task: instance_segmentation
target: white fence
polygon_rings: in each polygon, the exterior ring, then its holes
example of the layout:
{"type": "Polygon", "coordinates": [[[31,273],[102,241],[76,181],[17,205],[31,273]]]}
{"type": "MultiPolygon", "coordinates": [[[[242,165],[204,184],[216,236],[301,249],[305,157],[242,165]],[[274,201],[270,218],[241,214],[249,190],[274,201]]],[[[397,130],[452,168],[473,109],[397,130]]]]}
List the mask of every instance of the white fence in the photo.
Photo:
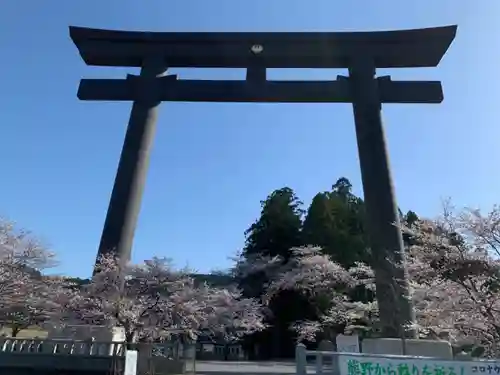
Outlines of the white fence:
{"type": "Polygon", "coordinates": [[[302,343],[296,346],[296,375],[307,375],[307,357],[314,357],[315,369],[315,374],[320,375],[324,374],[341,375],[500,375],[500,360],[443,360],[438,358],[396,355],[385,355],[362,353],[352,353],[321,351],[308,351],[302,343]]]}

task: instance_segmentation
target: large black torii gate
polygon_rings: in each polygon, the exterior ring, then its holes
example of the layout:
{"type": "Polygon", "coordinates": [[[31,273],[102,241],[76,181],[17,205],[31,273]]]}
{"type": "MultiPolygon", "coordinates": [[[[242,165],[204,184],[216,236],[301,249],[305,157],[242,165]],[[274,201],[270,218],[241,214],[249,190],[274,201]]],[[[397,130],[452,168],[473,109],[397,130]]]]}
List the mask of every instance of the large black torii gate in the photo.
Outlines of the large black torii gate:
{"type": "Polygon", "coordinates": [[[434,28],[377,32],[314,33],[171,33],[116,31],[74,27],[70,27],[70,35],[86,65],[142,68],[139,76],[127,75],[126,79],[81,79],[77,97],[82,100],[133,101],[132,110],[101,239],[98,255],[113,252],[126,259],[130,256],[154,136],[157,110],[161,101],[303,103],[308,102],[352,103],[353,107],[370,242],[376,276],[377,295],[383,332],[388,337],[401,337],[403,325],[414,320],[412,304],[407,298],[408,280],[404,260],[404,250],[381,116],[381,103],[440,103],[443,99],[441,83],[437,81],[393,81],[388,77],[375,77],[376,68],[436,67],[456,36],[456,25],[434,28]],[[328,81],[270,81],[266,79],[266,68],[348,68],[350,76],[328,81]],[[164,75],[167,69],[172,67],[247,68],[246,80],[238,81],[210,80],[183,80],[174,75],[164,75]]]}

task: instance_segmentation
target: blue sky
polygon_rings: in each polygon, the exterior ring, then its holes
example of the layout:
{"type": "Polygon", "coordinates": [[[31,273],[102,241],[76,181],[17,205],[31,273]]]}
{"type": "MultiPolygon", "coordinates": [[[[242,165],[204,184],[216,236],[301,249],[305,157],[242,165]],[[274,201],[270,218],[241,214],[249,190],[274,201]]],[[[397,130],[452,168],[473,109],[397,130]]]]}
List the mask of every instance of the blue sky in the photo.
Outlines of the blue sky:
{"type": "MultiPolygon", "coordinates": [[[[68,25],[102,28],[159,31],[346,31],[403,29],[459,24],[458,36],[438,69],[390,71],[393,78],[442,80],[446,99],[442,105],[387,105],[383,110],[398,201],[403,210],[412,209],[428,217],[439,213],[440,198],[450,196],[457,205],[488,207],[499,201],[500,176],[498,172],[499,106],[500,1],[496,0],[423,0],[415,1],[379,0],[322,1],[310,0],[149,0],[145,1],[119,0],[6,0],[0,13],[0,54],[3,68],[0,72],[1,126],[0,169],[0,213],[37,233],[61,255],[60,272],[80,276],[89,276],[95,257],[130,110],[130,103],[81,102],[75,97],[80,77],[122,77],[135,70],[88,67],[83,64],[68,36],[68,25]]],[[[227,257],[242,247],[244,231],[259,214],[259,201],[276,188],[290,185],[307,204],[316,192],[327,190],[340,175],[350,178],[359,194],[361,186],[352,114],[349,104],[304,105],[164,103],[161,108],[157,134],[132,256],[136,261],[156,255],[172,257],[179,266],[188,264],[202,272],[229,266],[227,257]]],[[[243,78],[245,72],[238,70],[177,71],[182,78],[243,78]]],[[[333,78],[342,71],[270,71],[270,78],[333,78]]]]}

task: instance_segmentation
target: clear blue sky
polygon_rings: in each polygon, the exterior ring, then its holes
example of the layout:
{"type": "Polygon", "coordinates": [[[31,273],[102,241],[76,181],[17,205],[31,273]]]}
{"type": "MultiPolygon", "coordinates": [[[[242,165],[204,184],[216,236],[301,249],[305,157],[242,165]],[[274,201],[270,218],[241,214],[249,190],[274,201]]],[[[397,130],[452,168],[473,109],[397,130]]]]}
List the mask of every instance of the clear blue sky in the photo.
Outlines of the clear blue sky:
{"type": "MultiPolygon", "coordinates": [[[[163,31],[345,31],[403,29],[459,24],[458,36],[438,69],[390,71],[394,78],[443,80],[445,100],[442,105],[391,105],[383,109],[398,201],[403,210],[411,209],[429,217],[439,212],[440,197],[451,196],[457,205],[489,207],[500,200],[499,149],[500,79],[499,74],[500,34],[500,2],[496,0],[421,0],[417,1],[383,0],[318,1],[312,0],[149,0],[145,1],[119,0],[3,0],[0,12],[0,97],[1,101],[0,194],[0,213],[39,234],[59,252],[62,262],[60,272],[87,277],[94,261],[129,114],[130,103],[81,102],[75,97],[80,77],[123,77],[128,70],[88,67],[83,64],[68,36],[68,25],[116,29],[163,31]]],[[[133,252],[135,261],[157,255],[172,257],[180,265],[188,264],[201,271],[229,266],[227,257],[243,246],[243,232],[260,213],[259,201],[276,188],[290,185],[307,204],[316,192],[328,189],[339,176],[348,176],[360,194],[361,188],[352,112],[348,104],[315,105],[215,104],[164,103],[161,108],[156,140],[133,252]]],[[[333,78],[339,71],[296,71],[271,71],[270,78],[333,78]]],[[[181,71],[181,77],[243,79],[244,71],[181,71]]]]}

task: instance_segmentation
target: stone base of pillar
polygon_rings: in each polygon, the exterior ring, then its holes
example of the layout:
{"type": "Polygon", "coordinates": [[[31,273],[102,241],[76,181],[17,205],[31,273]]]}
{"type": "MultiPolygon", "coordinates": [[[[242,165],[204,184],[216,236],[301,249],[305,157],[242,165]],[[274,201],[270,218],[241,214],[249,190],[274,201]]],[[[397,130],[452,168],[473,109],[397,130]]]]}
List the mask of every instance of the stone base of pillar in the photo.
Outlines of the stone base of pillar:
{"type": "Polygon", "coordinates": [[[407,355],[418,356],[423,356],[434,357],[442,359],[453,359],[452,347],[448,341],[419,339],[406,339],[404,345],[401,339],[391,338],[381,338],[379,339],[364,339],[361,344],[362,348],[362,353],[377,354],[407,355]],[[405,348],[406,353],[403,353],[403,348],[405,348]]]}

